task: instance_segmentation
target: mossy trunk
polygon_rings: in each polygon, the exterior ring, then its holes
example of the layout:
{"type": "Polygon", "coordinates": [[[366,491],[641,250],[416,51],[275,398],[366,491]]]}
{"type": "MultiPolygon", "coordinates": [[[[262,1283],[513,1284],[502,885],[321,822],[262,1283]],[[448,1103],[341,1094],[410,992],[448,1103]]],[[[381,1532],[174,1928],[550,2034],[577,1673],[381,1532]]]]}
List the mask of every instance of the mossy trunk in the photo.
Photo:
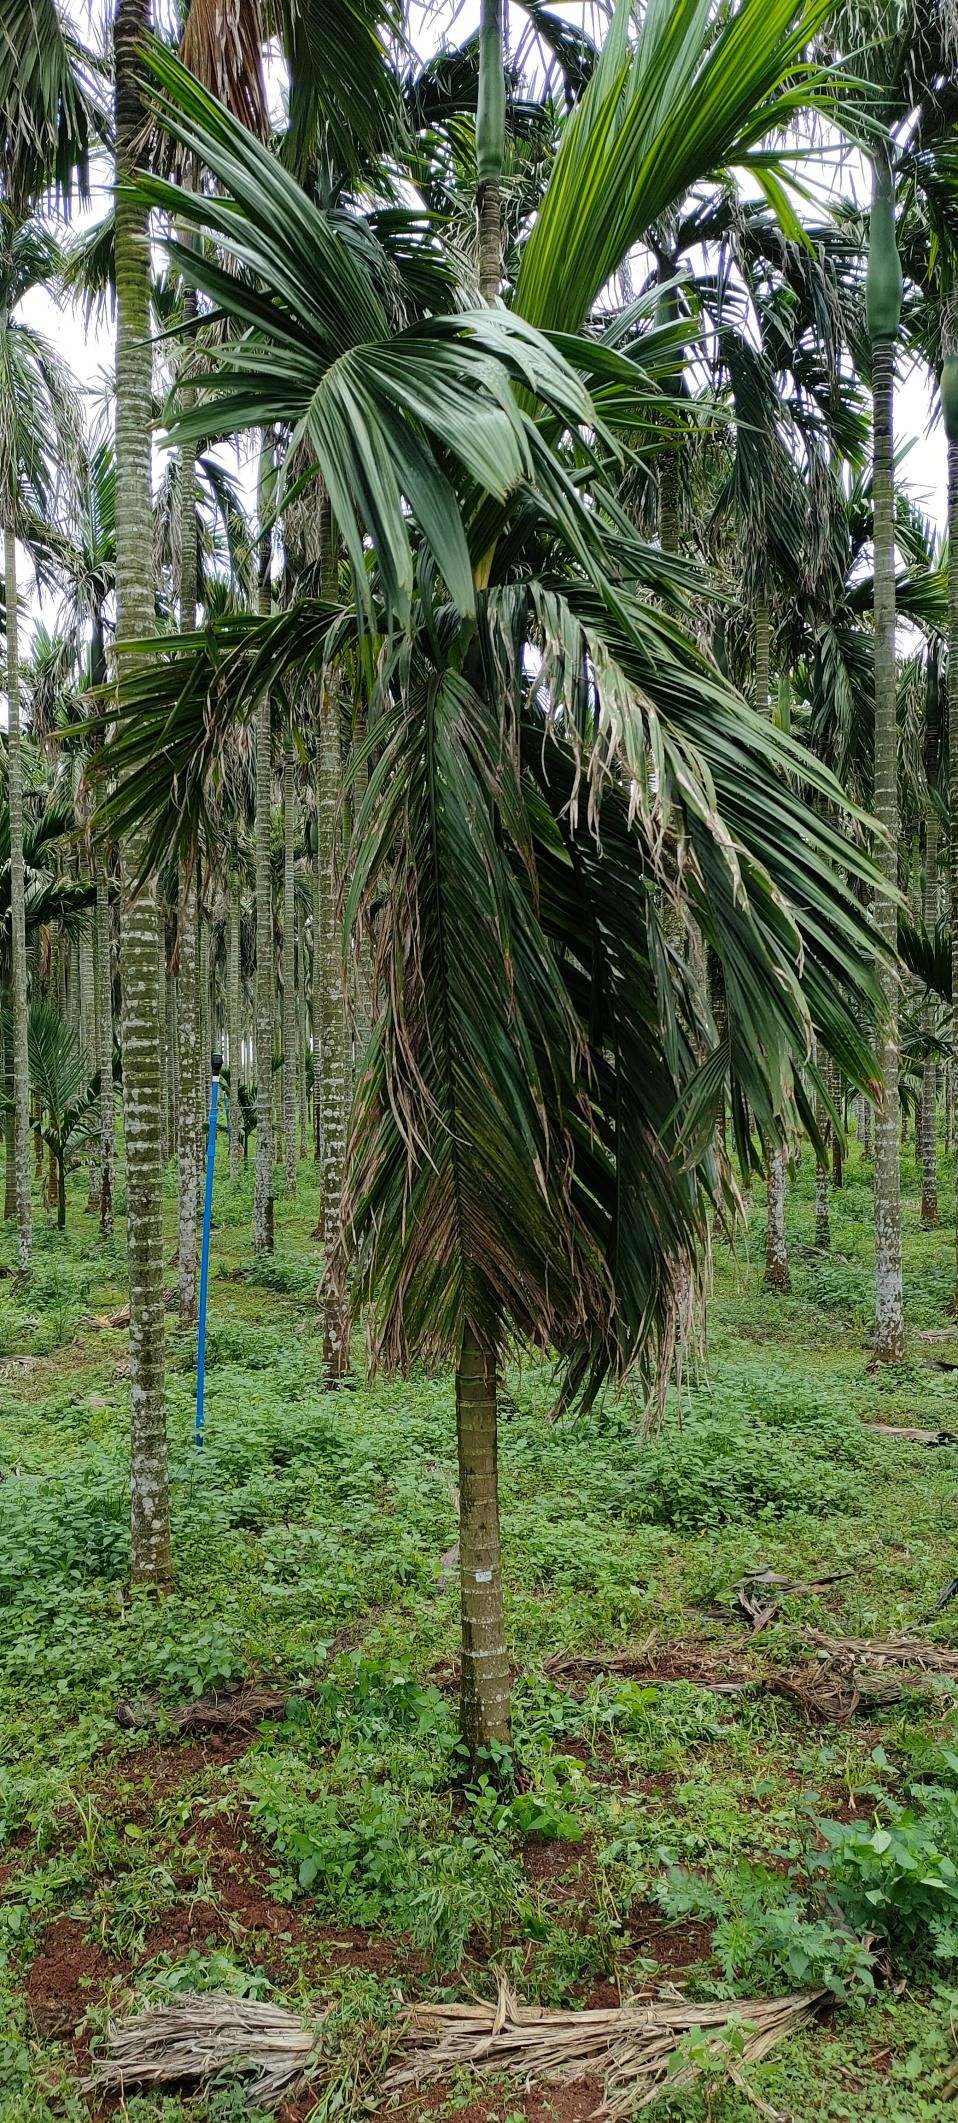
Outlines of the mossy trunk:
{"type": "MultiPolygon", "coordinates": [[[[882,338],[873,345],[874,665],[875,704],[874,727],[874,812],[884,836],[876,849],[876,861],[891,884],[897,885],[899,826],[898,788],[894,481],[894,341],[882,338]]],[[[899,1093],[897,907],[884,893],[876,896],[874,916],[876,929],[890,951],[880,959],[878,968],[885,1006],[885,1021],[878,1045],[883,1098],[875,1119],[875,1354],[882,1362],[900,1361],[905,1349],[900,1182],[901,1111],[899,1093]]]]}
{"type": "MultiPolygon", "coordinates": [[[[257,1111],[253,1224],[253,1245],[256,1252],[274,1251],[274,1139],[272,1095],[274,948],[270,840],[271,808],[271,712],[269,694],[264,692],[257,706],[255,776],[255,914],[256,938],[255,999],[255,1054],[257,1111]]],[[[270,548],[268,535],[261,540],[258,601],[261,616],[268,616],[270,605],[270,548]]],[[[261,458],[261,519],[264,512],[265,481],[269,467],[265,442],[261,458]]]]}
{"type": "Polygon", "coordinates": [[[767,1167],[767,1214],[764,1282],[768,1285],[786,1294],[791,1288],[785,1230],[786,1164],[784,1147],[778,1146],[770,1154],[767,1167]]]}
{"type": "Polygon", "coordinates": [[[311,992],[311,1029],[313,1060],[313,1128],[315,1161],[321,1164],[322,1152],[322,1108],[320,1090],[322,1019],[322,886],[318,828],[320,798],[320,784],[318,770],[315,780],[315,828],[313,836],[313,898],[311,992]]]}
{"type": "Polygon", "coordinates": [[[497,1349],[494,1334],[479,1334],[468,1321],[464,1327],[456,1378],[456,1402],[460,1509],[459,1536],[462,1643],[460,1706],[462,1736],[474,1767],[487,1749],[510,1744],[511,1674],[505,1639],[497,1471],[497,1349]]]}
{"type": "Polygon", "coordinates": [[[16,542],[12,527],[4,530],[4,567],[6,611],[8,723],[7,758],[10,852],[12,1073],[13,1077],[13,1159],[18,1265],[22,1273],[29,1268],[32,1248],[32,1211],[30,1145],[30,1078],[28,1044],[28,999],[24,857],[23,846],[23,774],[21,740],[18,632],[16,542]]]}
{"type": "MultiPolygon", "coordinates": [[[[171,1551],[165,1409],[161,1120],[162,1079],[155,880],[142,878],[143,843],[134,835],[124,847],[121,886],[121,988],[130,1328],[131,1427],[131,1574],[134,1582],[158,1585],[170,1578],[171,1551]]],[[[149,639],[155,627],[151,471],[153,416],[148,215],[128,188],[141,159],[145,112],[141,96],[144,40],[151,26],[148,0],[116,0],[114,27],[115,127],[119,191],[115,202],[116,336],[116,526],[117,630],[120,643],[149,639]]],[[[117,657],[120,674],[134,660],[128,650],[117,657]]]]}
{"type": "MultiPolygon", "coordinates": [[[[953,999],[958,999],[958,434],[949,439],[947,453],[948,487],[948,649],[947,694],[949,766],[949,904],[951,935],[951,974],[953,999]]],[[[956,1177],[955,1211],[956,1259],[958,1255],[958,1181],[956,1177]]],[[[954,1308],[958,1313],[958,1269],[956,1265],[954,1308]]],[[[954,1092],[954,1077],[952,1073],[952,1096],[954,1092]]]]}
{"type": "Polygon", "coordinates": [[[335,1385],[349,1366],[349,1332],[342,1220],[347,1121],[349,1104],[346,1023],[341,937],[337,917],[338,879],[337,844],[342,774],[339,703],[334,679],[325,680],[319,701],[317,833],[320,865],[319,1004],[320,1031],[318,1104],[322,1155],[321,1162],[323,1270],[319,1296],[322,1316],[325,1373],[328,1384],[335,1385]]]}
{"type": "Polygon", "coordinates": [[[180,1327],[186,1331],[195,1325],[197,1316],[199,1179],[200,1147],[198,1090],[200,1065],[198,936],[196,884],[187,863],[180,861],[178,884],[177,930],[178,945],[176,1026],[177,1030],[178,1126],[177,1149],[178,1187],[178,1301],[180,1327]]]}
{"type": "MultiPolygon", "coordinates": [[[[921,1124],[921,1222],[926,1228],[936,1226],[938,1222],[937,1143],[937,1062],[934,1055],[927,1055],[923,1065],[921,1124]]],[[[923,900],[923,917],[926,931],[933,935],[938,916],[938,817],[929,809],[926,819],[925,867],[923,900]]],[[[934,1034],[935,1010],[928,1005],[923,1013],[924,1028],[928,1037],[934,1034]]]]}
{"type": "Polygon", "coordinates": [[[282,1007],[283,1011],[283,1122],[285,1191],[287,1198],[295,1197],[297,1182],[297,1108],[299,1064],[295,972],[295,853],[297,810],[294,760],[291,749],[286,749],[283,774],[283,831],[284,835],[282,963],[283,979],[282,1007]]]}
{"type": "Polygon", "coordinates": [[[99,1117],[100,1230],[103,1237],[112,1235],[114,1220],[114,1179],[116,1154],[113,1067],[113,1017],[111,927],[107,850],[95,846],[93,852],[96,899],[95,903],[96,997],[96,1061],[100,1076],[99,1117]]]}
{"type": "Polygon", "coordinates": [[[239,1175],[241,1142],[240,1105],[240,1092],[242,1080],[242,1021],[241,1010],[242,988],[241,965],[241,891],[239,875],[234,873],[230,889],[229,934],[228,946],[230,1109],[230,1141],[229,1168],[231,1184],[235,1184],[239,1175]]]}

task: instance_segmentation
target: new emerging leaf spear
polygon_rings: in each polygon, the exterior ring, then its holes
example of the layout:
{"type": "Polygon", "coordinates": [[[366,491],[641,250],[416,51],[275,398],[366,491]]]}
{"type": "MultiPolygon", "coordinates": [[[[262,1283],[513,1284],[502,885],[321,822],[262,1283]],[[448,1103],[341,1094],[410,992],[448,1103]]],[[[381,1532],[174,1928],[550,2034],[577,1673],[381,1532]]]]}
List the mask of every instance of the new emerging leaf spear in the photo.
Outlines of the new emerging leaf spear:
{"type": "Polygon", "coordinates": [[[222,1056],[215,1052],[211,1058],[211,1091],[207,1153],[199,1296],[195,1438],[196,1449],[201,1450],[204,1441],[206,1330],[208,1277],[219,1087],[222,1056]]]}

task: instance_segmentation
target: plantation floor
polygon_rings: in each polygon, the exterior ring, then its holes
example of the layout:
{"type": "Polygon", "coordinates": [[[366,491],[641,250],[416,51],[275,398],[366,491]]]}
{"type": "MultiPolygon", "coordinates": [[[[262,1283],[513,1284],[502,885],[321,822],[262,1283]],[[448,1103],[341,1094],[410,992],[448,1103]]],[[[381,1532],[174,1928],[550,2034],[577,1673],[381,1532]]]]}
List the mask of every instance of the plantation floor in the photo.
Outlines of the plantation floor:
{"type": "MultiPolygon", "coordinates": [[[[0,1295],[0,2123],[104,2114],[76,2090],[109,2008],[187,1988],[231,1989],[290,2002],[336,1998],[336,2078],[324,2114],[370,2092],[401,1997],[489,1991],[494,1960],[526,1997],[554,2005],[613,2002],[676,1981],[692,1996],[773,1994],[824,1981],[836,2005],[745,2077],[767,2114],[891,2123],[942,2117],[954,2077],[958,1963],[958,1693],[942,1677],[846,1724],[821,1722],[771,1682],[816,1670],[808,1629],[864,1638],[912,1628],[937,1645],[958,1644],[958,1604],[921,1623],[958,1566],[957,1448],[926,1449],[870,1431],[872,1422],[958,1429],[958,1343],[918,1338],[946,1325],[954,1272],[951,1230],[919,1231],[912,1152],[904,1152],[911,1361],[891,1375],[867,1370],[871,1190],[855,1150],[833,1214],[833,1254],[814,1255],[811,1170],[790,1191],[794,1294],[775,1298],[761,1288],[761,1202],[753,1209],[752,1258],[717,1258],[707,1369],[686,1386],[684,1423],[642,1442],[631,1410],[611,1402],[586,1423],[551,1425],[549,1375],[531,1364],[509,1374],[500,1453],[510,1635],[518,1673],[513,1796],[464,1785],[454,1726],[457,1610],[453,1399],[449,1380],[421,1377],[324,1395],[316,1323],[313,1170],[302,1168],[299,1201],[278,1206],[276,1257],[253,1264],[248,1244],[249,1190],[218,1178],[205,1451],[192,1451],[193,1351],[170,1324],[170,1418],[178,1581],[162,1601],[127,1595],[127,1332],[104,1323],[124,1305],[123,1254],[95,1238],[77,1178],[65,1237],[40,1222],[30,1283],[17,1286],[8,1226],[0,1295]],[[228,1684],[265,1677],[280,1682],[281,1708],[244,1729],[178,1730],[162,1714],[228,1684]],[[819,1593],[791,1594],[754,1638],[733,1600],[736,1579],[763,1566],[802,1582],[853,1572],[819,1593]],[[122,1702],[147,1722],[131,1731],[116,1720],[122,1702]],[[697,1684],[718,1677],[745,1685],[728,1694],[697,1684]],[[574,1659],[618,1654],[612,1670],[574,1659]]],[[[479,2123],[580,2123],[597,2105],[596,2082],[532,2093],[502,2084],[433,2088],[402,2111],[479,2123]]],[[[722,2076],[662,2099],[656,2116],[745,2123],[754,2099],[722,2076]]],[[[251,2113],[236,2086],[194,2101],[128,2097],[125,2115],[209,2123],[251,2113]]]]}

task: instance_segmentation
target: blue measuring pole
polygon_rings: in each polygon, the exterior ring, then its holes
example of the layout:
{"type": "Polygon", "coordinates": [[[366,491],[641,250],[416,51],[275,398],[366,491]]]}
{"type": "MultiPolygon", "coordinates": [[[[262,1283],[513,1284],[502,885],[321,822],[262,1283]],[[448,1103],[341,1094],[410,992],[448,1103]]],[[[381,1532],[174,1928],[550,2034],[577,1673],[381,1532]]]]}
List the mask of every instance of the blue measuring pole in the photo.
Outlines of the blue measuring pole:
{"type": "Polygon", "coordinates": [[[220,1073],[223,1058],[215,1053],[211,1059],[211,1092],[207,1155],[199,1298],[195,1442],[197,1451],[201,1449],[204,1441],[204,1422],[206,1330],[209,1255],[215,1167],[215,1156],[220,1073]]]}

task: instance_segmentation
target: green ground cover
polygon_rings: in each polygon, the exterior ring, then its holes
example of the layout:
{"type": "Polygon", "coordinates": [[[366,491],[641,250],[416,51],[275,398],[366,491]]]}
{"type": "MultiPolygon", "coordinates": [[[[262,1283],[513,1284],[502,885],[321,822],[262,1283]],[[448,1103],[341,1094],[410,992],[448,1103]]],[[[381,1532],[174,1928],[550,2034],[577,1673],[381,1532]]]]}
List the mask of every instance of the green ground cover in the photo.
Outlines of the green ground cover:
{"type": "MultiPolygon", "coordinates": [[[[610,2002],[665,1980],[731,1998],[825,1984],[835,2008],[749,2075],[753,2095],[794,2118],[914,2123],[946,2113],[958,1991],[958,1694],[941,1678],[842,1724],[823,1722],[772,1682],[816,1670],[808,1630],[868,1638],[917,1626],[958,1566],[957,1447],[929,1450],[872,1433],[874,1422],[958,1429],[958,1345],[918,1338],[946,1324],[954,1270],[951,1230],[921,1233],[911,1152],[905,1152],[906,1258],[913,1356],[891,1375],[869,1373],[870,1187],[853,1148],[826,1258],[814,1255],[811,1168],[790,1190],[791,1298],[762,1291],[759,1200],[749,1249],[717,1254],[707,1350],[660,1435],[642,1439],[632,1409],[611,1400],[587,1421],[551,1423],[549,1371],[531,1363],[510,1371],[500,1439],[508,1618],[518,1677],[515,1754],[499,1780],[467,1781],[456,1738],[455,1449],[451,1381],[423,1376],[324,1394],[314,1313],[316,1196],[305,1167],[296,1204],[278,1204],[276,1257],[251,1262],[248,1188],[218,1183],[204,1454],[192,1450],[194,1351],[170,1323],[170,1413],[178,1583],[160,1602],[126,1592],[126,1332],[103,1321],[124,1304],[122,1247],[100,1242],[75,1195],[66,1236],[40,1224],[30,1284],[16,1285],[12,1233],[2,1239],[0,1294],[0,2119],[5,2123],[90,2115],[76,2081],[109,2006],[186,1987],[242,1990],[291,2002],[335,1996],[341,2064],[325,2112],[362,2098],[400,1997],[488,1991],[493,1960],[527,1997],[551,2004],[610,2002]],[[250,1732],[176,1732],[163,1716],[197,1696],[263,1675],[280,1680],[286,1706],[250,1732]],[[731,1597],[735,1580],[763,1565],[798,1581],[854,1572],[818,1594],[792,1595],[752,1641],[731,1597]],[[138,1704],[143,1730],[118,1725],[118,1703],[138,1704]],[[741,1685],[729,1695],[699,1684],[717,1676],[741,1685]]],[[[548,2097],[495,2088],[430,2095],[421,2112],[544,2119],[558,2112],[548,2097]]],[[[740,2123],[757,2112],[749,2095],[719,2080],[661,2101],[661,2117],[740,2123]]],[[[248,2113],[237,2088],[195,2102],[129,2097],[129,2117],[222,2119],[248,2113]]],[[[931,1644],[958,1644],[958,1602],[920,1632],[931,1644]]]]}

